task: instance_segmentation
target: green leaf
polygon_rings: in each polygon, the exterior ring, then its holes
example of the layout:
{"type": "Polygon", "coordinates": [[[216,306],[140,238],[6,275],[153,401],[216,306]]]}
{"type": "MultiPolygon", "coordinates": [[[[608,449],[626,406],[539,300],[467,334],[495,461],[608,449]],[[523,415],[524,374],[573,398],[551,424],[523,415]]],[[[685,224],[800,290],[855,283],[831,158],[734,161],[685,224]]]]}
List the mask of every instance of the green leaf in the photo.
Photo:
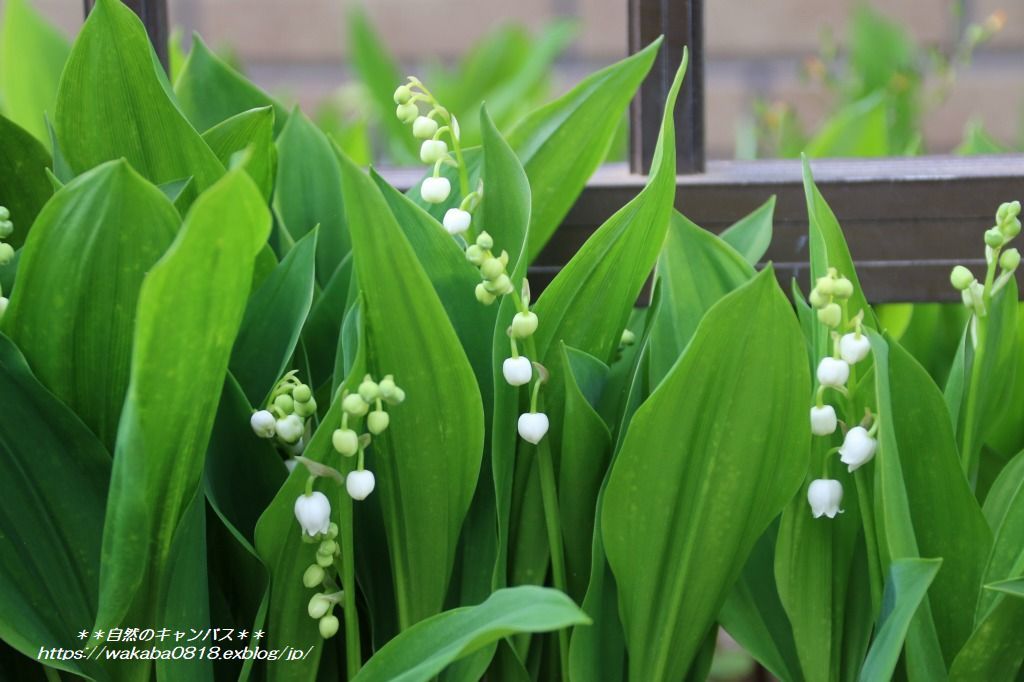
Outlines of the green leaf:
{"type": "Polygon", "coordinates": [[[720,238],[739,252],[750,265],[756,265],[764,256],[771,242],[773,231],[773,218],[776,198],[774,195],[757,209],[732,225],[720,234],[720,238]]]}
{"type": "Polygon", "coordinates": [[[888,155],[890,148],[887,107],[883,92],[877,92],[847,106],[842,109],[826,121],[819,132],[805,145],[804,152],[809,158],[838,157],[875,157],[888,155]]]}
{"type": "Polygon", "coordinates": [[[136,14],[118,0],[98,0],[85,22],[68,58],[58,93],[54,123],[61,150],[73,172],[81,173],[103,162],[124,157],[142,175],[156,185],[192,176],[194,182],[178,206],[185,207],[223,175],[224,167],[176,106],[162,70],[155,57],[144,27],[136,14]]]}
{"type": "MultiPolygon", "coordinates": [[[[90,627],[96,611],[102,525],[111,464],[109,454],[83,423],[33,376],[23,356],[7,337],[0,335],[0,405],[7,427],[0,442],[0,464],[6,473],[0,479],[0,494],[5,502],[0,508],[0,638],[35,661],[41,648],[80,649],[83,643],[75,638],[75,631],[90,627]]],[[[108,678],[94,663],[71,660],[47,661],[49,665],[97,679],[108,678]]]]}
{"type": "Polygon", "coordinates": [[[397,597],[399,621],[402,630],[441,610],[451,575],[457,542],[477,481],[483,448],[484,420],[480,391],[468,360],[426,273],[376,185],[349,161],[343,160],[342,177],[348,220],[352,232],[355,266],[364,297],[362,310],[367,342],[367,370],[376,377],[391,373],[409,396],[406,402],[395,408],[389,429],[376,438],[369,465],[376,473],[397,597]],[[409,353],[409,339],[416,339],[417,353],[409,353]]]}
{"type": "Polygon", "coordinates": [[[70,50],[68,39],[52,26],[25,0],[10,0],[6,3],[0,34],[0,93],[5,114],[15,123],[28,131],[41,143],[48,144],[49,138],[44,115],[53,114],[59,82],[70,50]]]}
{"type": "Polygon", "coordinates": [[[139,299],[129,386],[120,425],[104,531],[98,624],[103,628],[133,620],[148,623],[166,592],[171,545],[186,509],[198,489],[204,466],[204,457],[235,336],[242,321],[256,257],[270,230],[269,214],[255,185],[241,169],[229,173],[194,203],[175,242],[145,277],[139,299]]]}
{"type": "Polygon", "coordinates": [[[634,415],[612,469],[600,517],[608,560],[618,585],[620,609],[629,652],[630,679],[655,680],[680,679],[691,665],[756,540],[797,491],[807,466],[806,396],[810,394],[810,379],[799,327],[770,267],[752,281],[724,298],[709,311],[677,365],[634,415]]]}
{"type": "Polygon", "coordinates": [[[54,195],[41,212],[20,259],[18,281],[2,325],[24,352],[40,380],[81,418],[112,451],[128,383],[137,300],[144,277],[171,244],[180,220],[172,204],[159,190],[144,180],[125,162],[115,160],[76,178],[54,195]]]}
{"type": "Polygon", "coordinates": [[[430,680],[450,664],[505,637],[516,633],[547,632],[590,621],[566,595],[551,589],[529,586],[498,590],[480,605],[447,611],[419,623],[393,639],[371,658],[355,678],[356,682],[413,682],[430,680]]]}
{"type": "Polygon", "coordinates": [[[206,131],[245,111],[258,108],[272,107],[274,124],[273,131],[274,137],[280,132],[289,116],[285,108],[253,84],[210,50],[200,36],[194,33],[191,50],[179,76],[174,83],[174,93],[181,110],[195,128],[200,131],[206,131]]]}
{"type": "Polygon", "coordinates": [[[886,581],[878,630],[858,678],[864,682],[891,679],[895,671],[912,618],[924,598],[942,563],[942,559],[897,559],[891,563],[886,581]]]}
{"type": "Polygon", "coordinates": [[[954,682],[971,682],[975,680],[991,680],[1011,682],[1018,678],[1024,656],[1024,578],[1018,578],[985,585],[984,591],[997,594],[998,598],[986,617],[978,624],[971,637],[957,655],[950,670],[949,681],[954,682]]]}
{"type": "Polygon", "coordinates": [[[323,290],[315,299],[302,330],[302,340],[309,359],[312,382],[310,386],[319,386],[330,381],[335,365],[335,358],[348,301],[350,296],[350,288],[353,278],[353,262],[350,253],[341,263],[323,290]]]}
{"type": "Polygon", "coordinates": [[[265,399],[281,376],[287,371],[313,300],[315,258],[317,243],[317,229],[301,239],[271,274],[250,297],[231,355],[230,368],[250,403],[261,408],[265,399]]]}
{"type": "Polygon", "coordinates": [[[261,193],[266,200],[270,199],[276,174],[277,152],[273,137],[275,114],[273,108],[265,107],[242,112],[216,125],[203,134],[203,139],[226,168],[231,166],[232,158],[239,152],[246,153],[243,164],[247,172],[260,189],[261,193]]]}
{"type": "Polygon", "coordinates": [[[508,141],[521,160],[533,190],[533,210],[531,215],[529,256],[532,261],[551,237],[573,204],[589,178],[605,158],[621,117],[653,63],[661,44],[659,39],[639,52],[586,78],[563,96],[528,115],[509,132],[508,141]]]}
{"type": "Polygon", "coordinates": [[[48,169],[52,166],[51,159],[45,148],[25,130],[6,118],[0,116],[0,205],[9,209],[11,221],[14,225],[14,232],[6,241],[17,249],[24,243],[32,225],[43,206],[52,195],[54,190],[47,176],[48,169]]]}
{"type": "Polygon", "coordinates": [[[278,162],[274,206],[292,239],[297,241],[318,225],[320,226],[316,260],[316,278],[321,287],[325,286],[351,248],[341,187],[341,174],[338,161],[328,139],[301,111],[296,110],[290,117],[278,139],[278,162]]]}
{"type": "MultiPolygon", "coordinates": [[[[1024,532],[1024,453],[1017,455],[1004,469],[993,485],[985,503],[985,513],[994,534],[991,553],[988,558],[984,573],[984,584],[992,583],[1024,575],[1024,547],[1021,542],[1024,532]]],[[[998,593],[983,589],[977,604],[975,623],[980,623],[993,607],[998,598],[998,593]]]]}

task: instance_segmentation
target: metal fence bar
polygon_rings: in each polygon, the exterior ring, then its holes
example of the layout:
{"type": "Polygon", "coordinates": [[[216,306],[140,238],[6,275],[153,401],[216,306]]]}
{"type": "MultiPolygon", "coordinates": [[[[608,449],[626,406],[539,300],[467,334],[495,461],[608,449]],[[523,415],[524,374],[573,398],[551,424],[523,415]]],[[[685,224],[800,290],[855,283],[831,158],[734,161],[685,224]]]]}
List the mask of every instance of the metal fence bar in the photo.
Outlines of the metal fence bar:
{"type": "Polygon", "coordinates": [[[630,167],[633,173],[645,174],[649,171],[657,140],[666,97],[680,63],[684,46],[689,48],[689,68],[675,109],[677,170],[680,174],[699,173],[705,169],[704,105],[703,0],[629,0],[629,53],[637,52],[659,36],[664,36],[664,43],[651,71],[632,104],[630,116],[630,167]]]}
{"type": "MultiPolygon", "coordinates": [[[[167,0],[123,0],[124,4],[133,10],[141,19],[145,27],[150,40],[163,67],[167,71],[169,66],[167,46],[169,33],[168,26],[167,0]]],[[[95,0],[84,0],[84,11],[87,16],[95,4],[95,0]]]]}

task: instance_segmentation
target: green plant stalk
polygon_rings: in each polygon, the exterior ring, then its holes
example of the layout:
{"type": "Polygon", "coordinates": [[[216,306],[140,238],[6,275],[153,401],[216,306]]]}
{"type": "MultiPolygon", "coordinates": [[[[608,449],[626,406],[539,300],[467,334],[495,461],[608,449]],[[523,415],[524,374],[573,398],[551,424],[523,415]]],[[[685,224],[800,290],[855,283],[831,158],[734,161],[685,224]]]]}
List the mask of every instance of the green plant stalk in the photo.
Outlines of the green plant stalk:
{"type": "Polygon", "coordinates": [[[340,525],[341,552],[341,579],[344,592],[344,602],[343,606],[345,626],[346,668],[348,680],[353,679],[361,668],[361,648],[358,612],[356,602],[356,589],[355,576],[353,506],[351,498],[343,491],[340,497],[340,504],[346,513],[347,522],[340,525]]]}
{"type": "Polygon", "coordinates": [[[987,331],[987,319],[975,316],[977,323],[977,344],[974,350],[965,411],[964,427],[960,445],[961,456],[964,472],[970,482],[973,478],[972,473],[975,467],[975,457],[977,448],[975,442],[977,438],[975,425],[976,421],[975,417],[978,407],[981,384],[981,369],[984,360],[987,331]]]}
{"type": "Polygon", "coordinates": [[[48,682],[61,682],[61,678],[57,670],[52,668],[48,666],[42,665],[44,673],[48,682]]]}

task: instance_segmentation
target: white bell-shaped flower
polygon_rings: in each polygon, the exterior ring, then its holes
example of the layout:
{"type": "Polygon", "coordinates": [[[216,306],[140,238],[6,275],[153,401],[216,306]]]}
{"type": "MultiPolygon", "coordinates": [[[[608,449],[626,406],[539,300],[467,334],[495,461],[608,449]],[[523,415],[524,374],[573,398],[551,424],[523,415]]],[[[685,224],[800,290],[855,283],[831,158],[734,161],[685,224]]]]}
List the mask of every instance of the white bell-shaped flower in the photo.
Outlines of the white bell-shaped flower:
{"type": "Polygon", "coordinates": [[[877,441],[869,435],[867,430],[859,425],[849,430],[839,451],[841,462],[848,465],[848,469],[851,473],[872,459],[877,448],[877,441]]]}
{"type": "Polygon", "coordinates": [[[422,144],[420,150],[420,158],[423,163],[433,164],[447,155],[448,149],[446,142],[442,140],[425,140],[422,144]]]}
{"type": "Polygon", "coordinates": [[[848,333],[841,337],[839,343],[839,348],[842,359],[851,365],[859,362],[866,358],[870,352],[870,342],[866,334],[848,333]]]}
{"type": "Polygon", "coordinates": [[[310,536],[314,536],[321,533],[327,533],[330,527],[331,508],[328,498],[322,493],[314,490],[310,495],[303,494],[298,497],[294,506],[294,512],[297,519],[304,532],[310,536]]]}
{"type": "Polygon", "coordinates": [[[360,501],[366,499],[373,491],[375,487],[375,478],[372,472],[364,469],[350,472],[346,478],[346,489],[349,495],[355,500],[360,501]]]}
{"type": "Polygon", "coordinates": [[[807,497],[814,518],[819,518],[824,515],[831,519],[843,511],[840,507],[843,496],[842,484],[838,480],[824,479],[813,480],[808,488],[807,497]]]}
{"type": "Polygon", "coordinates": [[[521,437],[529,443],[536,444],[545,436],[549,428],[549,420],[546,414],[534,412],[521,414],[518,420],[518,432],[521,437]]]}
{"type": "Polygon", "coordinates": [[[294,444],[303,436],[305,429],[305,425],[302,419],[295,414],[291,414],[275,421],[275,429],[277,437],[285,444],[294,444]]]}
{"type": "Polygon", "coordinates": [[[502,367],[505,380],[512,386],[521,386],[527,384],[532,380],[533,370],[532,364],[529,359],[523,356],[505,359],[502,367]]]}
{"type": "Polygon", "coordinates": [[[421,115],[414,120],[412,129],[413,134],[416,138],[426,140],[432,137],[438,131],[438,124],[434,119],[421,115]]]}
{"type": "Polygon", "coordinates": [[[275,425],[276,420],[272,413],[266,410],[260,410],[252,414],[250,421],[251,426],[255,434],[261,438],[273,438],[276,432],[275,425]]]}
{"type": "Polygon", "coordinates": [[[826,357],[821,360],[817,369],[817,376],[819,383],[825,386],[836,387],[843,387],[849,378],[849,366],[845,360],[830,357],[826,357]]]}
{"type": "Polygon", "coordinates": [[[810,409],[810,415],[811,431],[814,435],[821,436],[829,435],[835,432],[837,427],[838,422],[836,413],[834,409],[831,405],[826,405],[819,407],[815,406],[810,409]]]}
{"type": "Polygon", "coordinates": [[[451,190],[451,185],[449,180],[444,177],[428,177],[423,180],[420,191],[422,199],[429,203],[438,204],[444,202],[450,194],[451,190]]]}
{"type": "Polygon", "coordinates": [[[472,221],[472,215],[467,211],[457,208],[451,208],[445,214],[443,218],[443,224],[447,232],[453,235],[462,234],[468,230],[472,221]]]}

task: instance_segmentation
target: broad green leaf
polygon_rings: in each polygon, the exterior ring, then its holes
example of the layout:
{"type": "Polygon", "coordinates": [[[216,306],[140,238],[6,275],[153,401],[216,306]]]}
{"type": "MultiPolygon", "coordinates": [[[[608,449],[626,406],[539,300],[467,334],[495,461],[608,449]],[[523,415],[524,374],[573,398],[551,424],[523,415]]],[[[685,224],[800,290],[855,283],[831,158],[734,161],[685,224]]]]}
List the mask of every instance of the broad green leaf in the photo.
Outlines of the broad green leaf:
{"type": "Polygon", "coordinates": [[[302,340],[309,358],[312,386],[329,385],[335,365],[335,356],[347,307],[353,275],[353,264],[350,252],[339,266],[320,294],[316,296],[302,331],[302,340]]]}
{"type": "Polygon", "coordinates": [[[288,117],[286,109],[253,84],[210,50],[198,34],[193,34],[192,47],[180,74],[174,82],[174,93],[181,110],[195,128],[200,131],[206,131],[245,111],[269,106],[273,108],[273,132],[275,136],[281,131],[288,117]]]}
{"type": "Polygon", "coordinates": [[[720,234],[720,238],[739,252],[750,265],[756,265],[764,256],[771,243],[773,231],[773,218],[776,199],[774,195],[757,209],[732,225],[720,234]]]}
{"type": "Polygon", "coordinates": [[[232,158],[239,152],[246,153],[243,164],[247,172],[259,188],[265,199],[270,200],[276,174],[277,153],[273,137],[275,113],[269,106],[242,112],[216,125],[205,132],[202,137],[226,168],[231,166],[232,158]]]}
{"type": "Polygon", "coordinates": [[[877,157],[889,154],[890,144],[888,133],[888,115],[884,93],[878,92],[847,106],[842,109],[825,122],[821,129],[805,146],[804,153],[811,158],[834,157],[877,157]]]}
{"type": "MultiPolygon", "coordinates": [[[[1020,539],[1024,536],[1024,454],[1018,454],[1004,469],[993,485],[985,504],[985,513],[994,535],[991,553],[988,559],[984,574],[984,584],[992,583],[1024,575],[1024,548],[1020,539]]],[[[975,617],[975,623],[980,623],[998,599],[998,593],[982,589],[975,617]]]]}
{"type": "Polygon", "coordinates": [[[590,621],[566,595],[551,589],[529,586],[498,590],[480,605],[447,611],[419,623],[396,637],[371,658],[355,678],[357,682],[417,682],[431,680],[449,664],[509,635],[527,632],[546,632],[590,621]]]}
{"type": "Polygon", "coordinates": [[[533,260],[550,238],[569,210],[590,177],[604,159],[614,136],[619,121],[654,61],[661,44],[659,39],[639,52],[620,62],[588,76],[565,95],[528,115],[509,132],[508,141],[523,163],[533,192],[533,209],[531,217],[529,259],[533,260]]]}
{"type": "Polygon", "coordinates": [[[983,512],[990,527],[994,533],[1003,520],[1006,514],[1024,481],[1024,450],[1015,456],[1002,470],[990,489],[983,506],[983,512]]]}
{"type": "Polygon", "coordinates": [[[148,271],[139,297],[129,385],[119,429],[103,539],[98,626],[108,627],[132,620],[148,622],[166,594],[171,545],[186,508],[200,486],[207,442],[211,432],[234,338],[242,321],[256,257],[269,232],[270,217],[255,185],[242,170],[232,171],[195,201],[177,238],[162,259],[148,271]]]}
{"type": "Polygon", "coordinates": [[[677,365],[636,412],[612,468],[600,517],[608,561],[615,576],[629,655],[630,678],[646,680],[680,679],[691,665],[756,540],[797,491],[807,466],[806,398],[811,389],[800,329],[785,297],[776,285],[770,266],[752,281],[725,297],[709,311],[677,365]]]}
{"type": "Polygon", "coordinates": [[[879,627],[858,678],[863,682],[891,679],[895,671],[912,618],[924,598],[942,563],[941,559],[896,559],[890,565],[883,598],[879,627]]]}
{"type": "Polygon", "coordinates": [[[39,379],[80,416],[107,447],[113,449],[128,383],[137,302],[144,277],[172,243],[180,219],[172,204],[159,190],[148,183],[125,162],[115,160],[78,177],[54,195],[41,212],[20,259],[18,282],[2,325],[23,350],[39,379]]]}
{"type": "Polygon", "coordinates": [[[652,330],[651,359],[652,384],[656,385],[671,369],[692,337],[701,320],[709,308],[725,295],[750,280],[754,275],[754,269],[741,255],[720,238],[696,225],[680,213],[673,211],[667,237],[657,264],[656,277],[664,298],[652,330]]]}
{"type": "Polygon", "coordinates": [[[409,398],[394,410],[389,429],[375,438],[368,466],[375,471],[395,583],[400,627],[404,629],[440,611],[447,591],[460,532],[477,482],[483,448],[484,420],[480,391],[470,365],[433,286],[376,185],[354,165],[342,159],[342,181],[348,221],[352,234],[355,266],[363,294],[362,312],[367,342],[367,370],[376,377],[392,373],[409,398]],[[409,340],[416,339],[417,353],[409,353],[409,340]]]}
{"type": "Polygon", "coordinates": [[[340,167],[330,142],[301,111],[295,110],[277,140],[278,162],[274,206],[292,240],[298,241],[319,224],[321,230],[318,239],[316,262],[316,278],[321,287],[325,286],[351,248],[350,239],[342,196],[340,167]]]}
{"type": "MultiPolygon", "coordinates": [[[[259,409],[279,378],[287,371],[313,300],[315,258],[318,232],[314,229],[296,244],[272,273],[249,298],[244,317],[231,354],[230,368],[250,403],[259,409]]],[[[300,376],[300,380],[309,380],[309,376],[300,376]]]]}
{"type": "Polygon", "coordinates": [[[16,249],[23,245],[32,225],[43,206],[54,192],[46,173],[52,164],[50,157],[45,148],[25,130],[6,118],[0,116],[0,204],[9,210],[11,221],[14,225],[14,232],[7,241],[16,249]]]}
{"type": "Polygon", "coordinates": [[[54,122],[62,154],[73,171],[81,173],[103,162],[123,157],[141,174],[156,185],[192,176],[194,182],[178,206],[185,207],[223,175],[224,167],[176,106],[162,70],[157,61],[142,23],[134,12],[118,0],[98,0],[88,16],[75,42],[65,68],[58,92],[54,122]]]}
{"type": "Polygon", "coordinates": [[[2,97],[4,113],[14,122],[31,133],[41,143],[48,144],[49,138],[44,115],[53,115],[58,86],[70,49],[68,39],[51,25],[33,8],[28,0],[7,0],[0,35],[0,97],[2,97]]]}
{"type": "Polygon", "coordinates": [[[1003,154],[1011,151],[991,136],[986,130],[983,123],[980,119],[971,119],[965,124],[963,140],[954,150],[955,154],[964,156],[975,155],[1003,154]]]}
{"type": "MultiPolygon", "coordinates": [[[[34,377],[23,356],[8,338],[0,334],[0,407],[5,419],[4,437],[0,441],[0,462],[6,474],[0,478],[0,495],[5,502],[0,508],[0,639],[35,661],[41,648],[79,649],[83,644],[74,637],[78,630],[90,627],[96,611],[102,525],[111,464],[109,453],[82,422],[34,377]]],[[[100,680],[108,677],[91,662],[51,661],[50,665],[100,680]]]]}
{"type": "Polygon", "coordinates": [[[1017,678],[1024,658],[1024,578],[1019,577],[984,586],[984,591],[998,594],[995,604],[984,619],[979,623],[968,641],[957,655],[950,670],[949,679],[953,682],[972,682],[976,680],[990,680],[1011,682],[1017,678]]]}

